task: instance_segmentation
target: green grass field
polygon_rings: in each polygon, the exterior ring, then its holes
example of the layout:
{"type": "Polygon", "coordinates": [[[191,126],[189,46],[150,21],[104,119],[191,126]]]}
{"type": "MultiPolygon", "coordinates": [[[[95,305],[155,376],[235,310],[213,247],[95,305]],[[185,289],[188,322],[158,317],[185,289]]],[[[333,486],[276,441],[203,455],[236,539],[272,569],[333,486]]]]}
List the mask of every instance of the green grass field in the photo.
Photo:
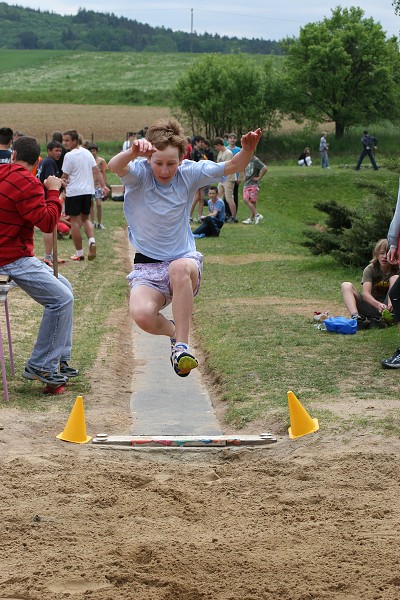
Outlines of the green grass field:
{"type": "MultiPolygon", "coordinates": [[[[328,310],[333,314],[347,315],[340,296],[340,282],[349,280],[359,287],[362,270],[347,270],[327,257],[314,257],[301,245],[304,229],[311,224],[323,221],[323,215],[312,206],[322,198],[336,200],[357,208],[364,194],[355,184],[356,179],[380,179],[395,195],[398,183],[397,176],[383,169],[376,173],[366,169],[357,174],[351,170],[336,168],[326,171],[319,168],[271,167],[262,184],[259,205],[264,220],[257,226],[225,225],[219,238],[197,239],[197,248],[206,256],[202,289],[195,303],[194,328],[196,340],[204,355],[203,370],[216,386],[227,407],[227,421],[239,428],[255,419],[279,421],[284,428],[288,425],[287,391],[292,390],[326,426],[343,429],[367,425],[381,431],[400,432],[397,414],[381,420],[370,417],[365,410],[362,416],[340,417],[340,403],[364,402],[368,406],[383,400],[394,401],[398,398],[397,373],[381,369],[380,360],[399,346],[397,328],[359,332],[353,336],[342,336],[317,330],[313,324],[313,310],[328,310]]],[[[110,311],[117,310],[127,303],[126,270],[118,254],[118,238],[125,227],[121,203],[105,202],[103,219],[108,229],[101,233],[101,258],[89,265],[66,264],[62,271],[72,282],[76,298],[74,363],[84,372],[79,387],[85,391],[90,385],[88,373],[103,338],[118,334],[106,324],[110,311]]],[[[15,352],[19,374],[32,345],[41,310],[32,302],[29,311],[18,312],[18,304],[12,307],[13,326],[21,334],[15,336],[15,352]]],[[[32,384],[17,377],[9,382],[11,395],[17,406],[42,409],[47,405],[38,395],[32,395],[32,384]]],[[[62,241],[60,245],[62,255],[69,256],[73,250],[71,241],[62,241]]],[[[241,201],[239,211],[239,220],[247,217],[247,210],[241,201]]],[[[37,234],[37,254],[41,257],[41,235],[37,234]]]]}

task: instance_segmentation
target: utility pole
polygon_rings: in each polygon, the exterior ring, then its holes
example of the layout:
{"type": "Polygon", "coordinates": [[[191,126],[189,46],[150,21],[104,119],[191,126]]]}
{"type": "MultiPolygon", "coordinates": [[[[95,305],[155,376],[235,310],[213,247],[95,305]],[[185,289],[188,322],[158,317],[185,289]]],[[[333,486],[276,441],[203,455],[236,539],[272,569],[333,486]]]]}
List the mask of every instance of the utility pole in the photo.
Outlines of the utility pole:
{"type": "Polygon", "coordinates": [[[190,45],[190,51],[192,54],[193,50],[193,8],[191,8],[191,28],[190,45]]]}

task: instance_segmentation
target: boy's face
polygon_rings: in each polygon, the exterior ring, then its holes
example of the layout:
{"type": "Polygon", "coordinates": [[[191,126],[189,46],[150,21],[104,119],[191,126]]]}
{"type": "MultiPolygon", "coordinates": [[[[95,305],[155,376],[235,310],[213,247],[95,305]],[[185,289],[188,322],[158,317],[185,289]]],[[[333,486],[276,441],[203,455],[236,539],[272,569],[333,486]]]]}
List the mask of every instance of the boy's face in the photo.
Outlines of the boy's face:
{"type": "Polygon", "coordinates": [[[64,135],[63,138],[63,144],[67,150],[71,150],[77,147],[78,145],[78,140],[72,140],[71,136],[69,135],[64,135]]]}
{"type": "Polygon", "coordinates": [[[97,158],[97,151],[94,147],[93,149],[90,149],[90,151],[95,158],[97,158]]]}
{"type": "Polygon", "coordinates": [[[59,160],[62,152],[62,148],[60,148],[56,147],[58,148],[53,148],[53,149],[48,151],[48,156],[53,159],[55,160],[59,160]]]}
{"type": "Polygon", "coordinates": [[[217,191],[213,189],[209,189],[208,194],[209,198],[212,202],[216,202],[217,198],[217,191]]]}
{"type": "Polygon", "coordinates": [[[174,177],[182,161],[179,155],[179,151],[177,147],[168,146],[163,150],[156,150],[148,160],[151,166],[153,174],[157,182],[163,185],[166,185],[170,183],[174,177]]]}

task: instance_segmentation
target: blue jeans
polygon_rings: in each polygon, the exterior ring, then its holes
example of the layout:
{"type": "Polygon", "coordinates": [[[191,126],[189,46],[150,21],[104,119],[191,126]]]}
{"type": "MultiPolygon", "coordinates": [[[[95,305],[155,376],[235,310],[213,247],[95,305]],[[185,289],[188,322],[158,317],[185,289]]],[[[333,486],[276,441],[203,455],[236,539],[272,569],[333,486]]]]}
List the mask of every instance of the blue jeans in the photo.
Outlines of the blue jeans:
{"type": "Polygon", "coordinates": [[[324,168],[328,168],[329,166],[328,154],[327,151],[321,151],[321,167],[324,168]]]}
{"type": "Polygon", "coordinates": [[[24,257],[14,262],[0,267],[0,272],[8,274],[16,284],[37,302],[45,307],[37,338],[33,351],[27,362],[27,366],[52,373],[58,372],[60,361],[69,361],[71,357],[73,309],[74,299],[71,285],[67,279],[61,275],[57,279],[54,275],[52,269],[34,257],[24,257]]]}

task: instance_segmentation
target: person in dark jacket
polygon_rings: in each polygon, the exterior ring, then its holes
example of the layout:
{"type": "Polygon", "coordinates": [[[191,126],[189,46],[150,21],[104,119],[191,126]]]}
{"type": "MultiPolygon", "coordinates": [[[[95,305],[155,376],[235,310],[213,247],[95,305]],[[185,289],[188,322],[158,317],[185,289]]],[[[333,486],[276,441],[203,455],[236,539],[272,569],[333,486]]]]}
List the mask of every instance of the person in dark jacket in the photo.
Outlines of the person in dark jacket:
{"type": "Polygon", "coordinates": [[[365,157],[369,156],[372,165],[375,171],[379,169],[375,161],[373,153],[373,149],[377,149],[377,139],[373,136],[369,135],[367,130],[364,130],[363,136],[361,138],[362,150],[356,166],[354,170],[359,170],[362,162],[365,157]]]}

